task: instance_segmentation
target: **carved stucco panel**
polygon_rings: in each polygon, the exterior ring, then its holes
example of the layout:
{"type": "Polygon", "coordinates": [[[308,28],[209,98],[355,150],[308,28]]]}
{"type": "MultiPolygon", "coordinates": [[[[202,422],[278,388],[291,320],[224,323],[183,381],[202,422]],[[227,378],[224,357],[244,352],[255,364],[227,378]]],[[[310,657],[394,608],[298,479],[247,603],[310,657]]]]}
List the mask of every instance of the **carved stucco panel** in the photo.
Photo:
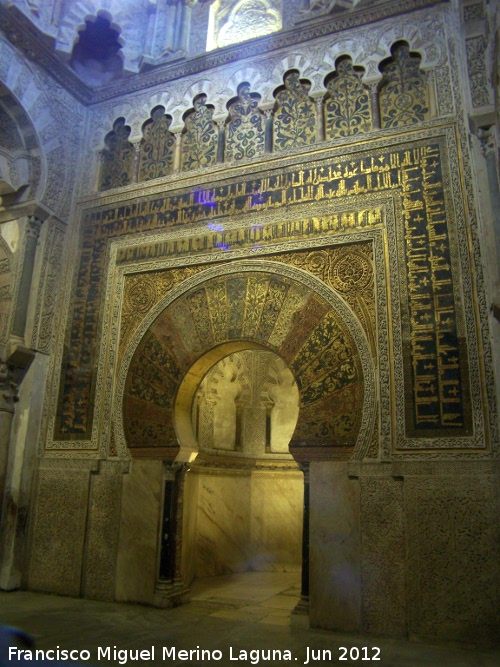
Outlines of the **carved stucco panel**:
{"type": "Polygon", "coordinates": [[[363,627],[364,631],[379,635],[406,636],[407,631],[406,618],[406,557],[405,522],[403,500],[403,479],[367,477],[362,477],[360,481],[361,489],[361,520],[362,546],[363,627]]]}
{"type": "Polygon", "coordinates": [[[347,39],[343,35],[322,37],[285,52],[258,57],[207,70],[200,75],[188,75],[183,78],[183,88],[176,82],[168,82],[144,92],[104,102],[89,111],[89,151],[85,157],[81,193],[92,191],[96,185],[92,176],[95,172],[98,151],[103,147],[104,137],[117,117],[124,116],[131,129],[130,141],[137,142],[141,137],[141,127],[154,107],[161,104],[172,118],[172,131],[180,131],[182,127],[182,114],[192,106],[192,98],[201,93],[206,94],[214,109],[214,119],[227,117],[226,103],[235,96],[238,84],[248,80],[253,90],[261,95],[260,105],[263,109],[272,107],[274,103],[273,92],[282,82],[283,76],[288,69],[298,68],[302,77],[307,78],[314,84],[309,92],[313,97],[325,93],[324,78],[335,69],[335,59],[346,54],[352,57],[353,63],[365,68],[364,81],[378,81],[381,76],[378,66],[383,59],[389,57],[391,45],[398,40],[404,39],[410,44],[410,48],[422,54],[422,68],[426,70],[446,64],[447,52],[445,39],[446,31],[443,12],[439,7],[407,17],[400,17],[397,30],[391,20],[382,21],[377,27],[368,31],[363,28],[354,28],[347,39]]]}
{"type": "Polygon", "coordinates": [[[498,483],[494,476],[438,476],[427,478],[405,477],[405,507],[408,518],[407,538],[409,599],[413,602],[409,608],[409,632],[439,638],[459,637],[460,627],[469,627],[478,641],[487,642],[495,639],[500,619],[498,603],[499,580],[498,565],[499,554],[498,513],[498,483]]]}
{"type": "Polygon", "coordinates": [[[31,347],[47,354],[52,352],[57,324],[59,318],[57,306],[60,305],[60,298],[62,286],[61,275],[63,268],[63,253],[65,233],[65,226],[55,221],[47,221],[48,231],[45,237],[40,275],[38,281],[38,291],[36,303],[33,329],[31,337],[31,347]]]}
{"type": "Polygon", "coordinates": [[[79,164],[80,142],[84,114],[83,107],[67,92],[61,87],[43,70],[34,64],[23,60],[16,50],[2,37],[0,41],[0,62],[9,64],[1,78],[8,89],[16,94],[34,126],[41,152],[41,164],[42,178],[35,194],[39,199],[63,218],[67,216],[76,181],[77,168],[79,164]]]}

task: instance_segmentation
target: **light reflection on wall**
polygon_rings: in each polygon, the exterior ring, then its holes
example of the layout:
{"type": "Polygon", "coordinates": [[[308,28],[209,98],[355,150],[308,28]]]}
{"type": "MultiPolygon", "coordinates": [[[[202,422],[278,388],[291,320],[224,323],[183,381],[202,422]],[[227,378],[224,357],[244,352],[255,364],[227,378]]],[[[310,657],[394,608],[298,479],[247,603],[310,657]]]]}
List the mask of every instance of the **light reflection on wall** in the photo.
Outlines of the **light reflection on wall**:
{"type": "Polygon", "coordinates": [[[207,47],[208,51],[262,36],[281,30],[282,26],[282,0],[216,0],[211,7],[208,31],[207,47]]]}

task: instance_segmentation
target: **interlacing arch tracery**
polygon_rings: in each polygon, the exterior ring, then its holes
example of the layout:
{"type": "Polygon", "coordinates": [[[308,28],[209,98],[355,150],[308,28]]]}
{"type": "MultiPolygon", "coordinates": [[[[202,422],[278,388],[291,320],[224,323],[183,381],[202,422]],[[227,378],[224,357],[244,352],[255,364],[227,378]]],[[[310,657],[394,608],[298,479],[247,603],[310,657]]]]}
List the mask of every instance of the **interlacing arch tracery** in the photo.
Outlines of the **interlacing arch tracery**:
{"type": "Polygon", "coordinates": [[[315,90],[311,80],[301,77],[301,71],[294,65],[283,74],[283,83],[274,90],[274,102],[265,101],[248,81],[242,80],[236,87],[236,95],[229,99],[225,118],[220,118],[220,99],[216,106],[210,102],[201,82],[190,88],[192,104],[182,115],[183,127],[170,129],[173,115],[165,114],[166,106],[156,105],[151,111],[151,118],[142,123],[143,135],[139,145],[141,159],[134,164],[132,145],[128,140],[129,127],[124,116],[116,120],[112,131],[106,135],[106,148],[101,152],[103,163],[100,181],[101,190],[156,178],[178,172],[210,167],[219,162],[232,162],[278,151],[369,132],[377,129],[373,110],[377,109],[382,128],[410,125],[429,119],[431,114],[429,81],[420,69],[421,56],[410,49],[408,42],[400,40],[393,44],[392,55],[379,63],[381,79],[378,86],[368,86],[362,81],[366,71],[347,54],[337,57],[334,70],[325,77],[322,91],[315,90]],[[120,134],[123,146],[107,145],[120,134]],[[145,157],[145,143],[148,147],[149,157],[145,157]],[[176,141],[181,149],[176,151],[176,141]]]}

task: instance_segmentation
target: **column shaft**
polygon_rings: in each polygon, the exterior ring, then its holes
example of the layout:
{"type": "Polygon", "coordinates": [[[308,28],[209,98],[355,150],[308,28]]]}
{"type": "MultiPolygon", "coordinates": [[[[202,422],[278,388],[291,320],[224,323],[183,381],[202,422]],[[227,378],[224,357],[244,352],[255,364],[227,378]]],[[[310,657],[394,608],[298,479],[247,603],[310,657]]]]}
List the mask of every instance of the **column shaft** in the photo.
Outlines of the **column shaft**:
{"type": "Polygon", "coordinates": [[[24,339],[27,317],[29,300],[37,245],[41,225],[41,221],[33,216],[29,216],[26,223],[25,238],[25,246],[18,292],[16,302],[12,329],[12,333],[20,338],[24,339]]]}

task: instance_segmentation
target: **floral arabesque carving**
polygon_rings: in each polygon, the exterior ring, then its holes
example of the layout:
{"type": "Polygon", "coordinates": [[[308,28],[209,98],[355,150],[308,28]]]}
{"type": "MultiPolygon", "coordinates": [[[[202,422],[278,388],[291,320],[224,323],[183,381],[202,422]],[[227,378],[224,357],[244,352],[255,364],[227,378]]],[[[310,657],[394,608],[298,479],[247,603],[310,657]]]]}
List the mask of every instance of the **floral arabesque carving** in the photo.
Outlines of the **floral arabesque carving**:
{"type": "Polygon", "coordinates": [[[277,94],[273,122],[273,138],[275,150],[282,150],[291,147],[314,143],[316,139],[316,119],[314,102],[308,95],[310,84],[304,80],[300,80],[298,70],[292,70],[284,76],[284,87],[277,94]]]}
{"type": "Polygon", "coordinates": [[[327,93],[324,104],[325,128],[326,139],[331,139],[364,133],[372,130],[372,117],[369,90],[361,81],[362,74],[354,67],[350,58],[346,57],[338,62],[336,72],[327,82],[327,93]]]}
{"type": "Polygon", "coordinates": [[[131,129],[125,123],[125,119],[121,117],[114,122],[113,129],[105,138],[105,143],[106,147],[102,152],[102,167],[100,184],[101,184],[100,190],[105,190],[129,184],[132,180],[134,160],[134,147],[132,143],[128,141],[131,129]]]}
{"type": "Polygon", "coordinates": [[[213,113],[213,107],[206,104],[207,97],[203,93],[194,98],[193,103],[193,109],[187,112],[185,119],[185,126],[182,139],[182,171],[206,167],[215,164],[217,160],[217,156],[218,134],[215,123],[212,119],[213,113]]]}
{"type": "Polygon", "coordinates": [[[247,157],[253,157],[264,152],[265,144],[265,117],[258,107],[260,96],[250,92],[250,85],[245,82],[238,86],[238,98],[229,105],[229,119],[226,126],[226,146],[225,157],[227,161],[238,160],[247,157]]]}
{"type": "Polygon", "coordinates": [[[175,149],[175,135],[168,130],[172,121],[172,117],[165,114],[165,108],[160,105],[152,110],[150,119],[146,121],[143,127],[143,138],[140,144],[139,181],[145,181],[171,174],[173,170],[175,149]]]}
{"type": "Polygon", "coordinates": [[[392,50],[393,56],[389,63],[381,66],[383,77],[379,91],[379,99],[381,122],[382,127],[387,128],[399,127],[424,121],[429,117],[430,111],[428,88],[425,75],[420,69],[420,57],[410,52],[407,42],[402,42],[394,45],[392,50]]]}

